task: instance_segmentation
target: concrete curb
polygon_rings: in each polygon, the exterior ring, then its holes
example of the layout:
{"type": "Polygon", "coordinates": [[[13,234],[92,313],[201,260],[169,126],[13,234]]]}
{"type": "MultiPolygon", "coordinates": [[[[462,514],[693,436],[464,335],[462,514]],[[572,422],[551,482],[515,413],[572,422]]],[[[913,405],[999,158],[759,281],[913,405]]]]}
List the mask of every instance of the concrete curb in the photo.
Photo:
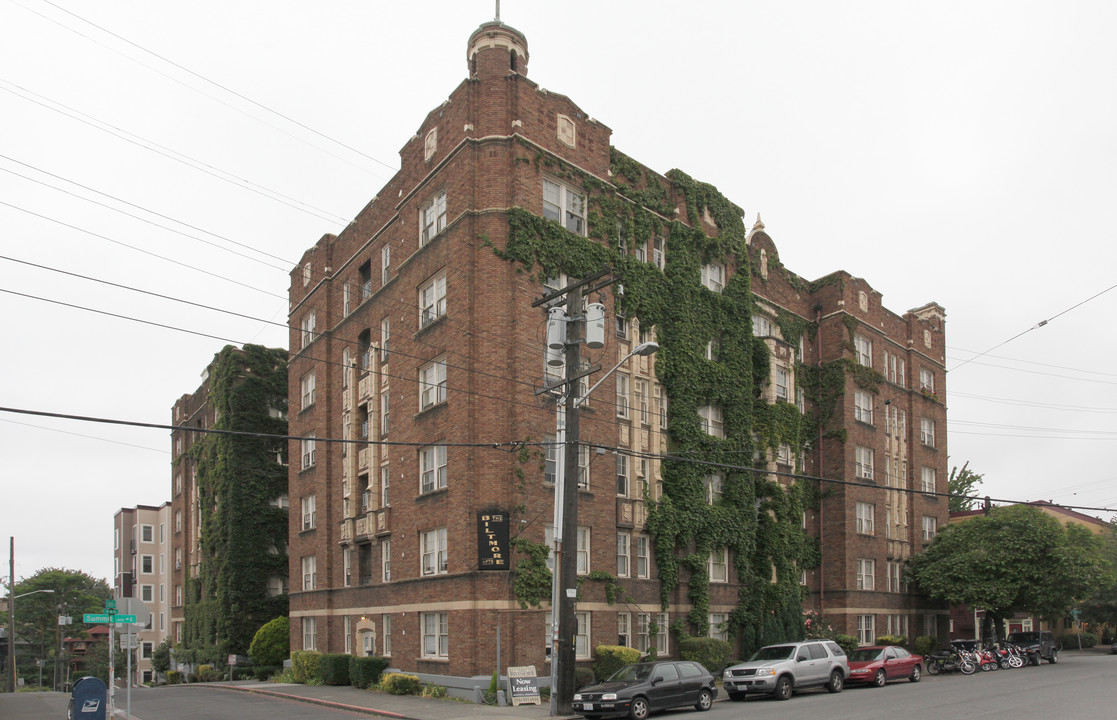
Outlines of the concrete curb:
{"type": "Polygon", "coordinates": [[[203,684],[194,684],[194,686],[212,688],[277,697],[316,705],[347,710],[380,717],[387,717],[399,720],[425,720],[423,719],[394,712],[357,705],[353,705],[303,696],[279,691],[252,687],[227,685],[211,683],[203,684]]]}

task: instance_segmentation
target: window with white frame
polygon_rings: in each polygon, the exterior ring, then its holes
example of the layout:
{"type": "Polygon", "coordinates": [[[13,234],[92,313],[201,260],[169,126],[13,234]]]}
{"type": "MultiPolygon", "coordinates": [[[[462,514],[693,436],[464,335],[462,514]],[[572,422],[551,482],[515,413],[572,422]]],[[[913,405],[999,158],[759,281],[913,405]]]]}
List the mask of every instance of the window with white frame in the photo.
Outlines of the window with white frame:
{"type": "Polygon", "coordinates": [[[728,613],[718,612],[716,613],[712,612],[708,614],[708,625],[709,623],[708,637],[728,642],[729,638],[728,623],[729,617],[728,613]]]}
{"type": "Polygon", "coordinates": [[[617,532],[617,573],[618,577],[628,577],[630,573],[630,546],[631,536],[627,533],[617,532]]]}
{"type": "Polygon", "coordinates": [[[922,516],[922,537],[924,542],[929,542],[934,539],[937,533],[937,519],[932,516],[922,516]]]}
{"type": "Polygon", "coordinates": [[[861,365],[868,367],[872,367],[872,344],[871,340],[861,335],[855,335],[854,342],[854,350],[855,360],[861,365]]]}
{"type": "Polygon", "coordinates": [[[888,622],[887,633],[890,635],[900,635],[906,637],[908,636],[908,616],[899,614],[888,615],[888,622]]]}
{"type": "Polygon", "coordinates": [[[640,578],[648,578],[650,569],[650,540],[648,536],[642,535],[638,535],[634,537],[634,548],[635,560],[634,567],[635,577],[640,578]]]}
{"type": "Polygon", "coordinates": [[[901,592],[901,563],[894,561],[888,561],[887,565],[888,581],[887,579],[888,591],[893,592],[901,592]]]}
{"type": "Polygon", "coordinates": [[[937,637],[937,617],[932,614],[926,614],[923,616],[924,622],[924,635],[933,637],[937,637]]]}
{"type": "Polygon", "coordinates": [[[305,556],[301,558],[303,578],[303,591],[316,589],[316,556],[305,556]]]}
{"type": "Polygon", "coordinates": [[[154,542],[154,526],[145,524],[141,526],[140,541],[146,543],[154,542]]]}
{"type": "Polygon", "coordinates": [[[390,318],[384,317],[380,323],[380,360],[382,364],[388,362],[389,352],[390,328],[390,318]]]}
{"type": "Polygon", "coordinates": [[[386,657],[390,657],[392,653],[391,645],[392,623],[392,616],[385,614],[382,616],[383,638],[383,655],[386,657]]]}
{"type": "Polygon", "coordinates": [[[390,392],[387,388],[383,388],[380,394],[380,436],[385,436],[389,433],[390,423],[390,392]]]}
{"type": "Polygon", "coordinates": [[[616,457],[617,483],[617,495],[621,497],[628,497],[630,493],[629,460],[629,456],[618,453],[616,457]]]}
{"type": "Polygon", "coordinates": [[[391,543],[390,539],[384,539],[381,544],[381,566],[382,582],[391,582],[391,543]]]}
{"type": "Polygon", "coordinates": [[[343,586],[348,587],[352,585],[352,561],[353,549],[348,547],[342,549],[343,569],[343,586]]]}
{"type": "Polygon", "coordinates": [[[554,485],[557,479],[558,454],[561,450],[557,444],[557,438],[553,435],[546,435],[544,438],[544,449],[545,453],[544,462],[544,483],[554,485]]]}
{"type": "Polygon", "coordinates": [[[315,403],[316,399],[316,375],[313,370],[302,377],[300,382],[301,388],[301,408],[306,409],[315,403]]]}
{"type": "Polygon", "coordinates": [[[444,357],[422,365],[418,370],[419,380],[420,400],[419,405],[421,412],[445,401],[447,392],[446,383],[446,362],[444,357]]]}
{"type": "Polygon", "coordinates": [[[421,622],[423,630],[422,643],[422,656],[426,658],[448,658],[448,612],[436,612],[434,613],[421,613],[421,622]]]}
{"type": "Polygon", "coordinates": [[[936,469],[932,467],[922,466],[921,471],[921,490],[925,493],[934,493],[936,490],[936,469]]]}
{"type": "Polygon", "coordinates": [[[665,266],[665,241],[663,237],[656,235],[652,241],[652,262],[661,270],[663,270],[665,266]]]}
{"type": "Polygon", "coordinates": [[[622,647],[630,647],[632,642],[631,627],[631,613],[622,611],[617,613],[617,626],[618,644],[622,647]]]}
{"type": "Polygon", "coordinates": [[[577,483],[579,488],[587,489],[589,485],[590,448],[586,445],[579,445],[577,454],[578,458],[578,464],[577,483]]]}
{"type": "Polygon", "coordinates": [[[420,466],[421,493],[426,493],[445,488],[447,484],[447,475],[446,446],[442,445],[422,447],[419,452],[420,466]]]}
{"type": "Polygon", "coordinates": [[[303,617],[302,622],[303,650],[313,650],[317,649],[316,644],[316,618],[312,617],[303,617]]]}
{"type": "Polygon", "coordinates": [[[587,659],[591,657],[590,636],[590,612],[575,612],[576,624],[575,647],[575,654],[577,659],[587,659]]]}
{"type": "Polygon", "coordinates": [[[926,446],[931,447],[935,447],[935,423],[933,419],[927,418],[921,418],[920,425],[920,435],[921,443],[926,446]]]}
{"type": "Polygon", "coordinates": [[[711,551],[708,562],[708,566],[709,582],[723,583],[728,582],[728,548],[722,548],[711,551]]]}
{"type": "Polygon", "coordinates": [[[862,479],[867,479],[871,480],[873,477],[874,453],[872,449],[862,446],[856,446],[855,451],[855,477],[862,479]]]}
{"type": "Polygon", "coordinates": [[[702,429],[705,433],[714,437],[725,438],[724,429],[723,416],[721,406],[715,405],[706,405],[698,407],[698,412],[700,419],[702,429]]]}
{"type": "Polygon", "coordinates": [[[875,560],[862,558],[857,560],[857,589],[862,590],[871,590],[875,589],[875,560]]]}
{"type": "Polygon", "coordinates": [[[667,395],[661,392],[659,400],[659,424],[661,430],[666,430],[668,427],[668,409],[669,401],[667,395]]]}
{"type": "Polygon", "coordinates": [[[770,319],[762,315],[753,315],[751,319],[752,323],[753,335],[756,337],[769,337],[773,335],[772,326],[770,319]]]}
{"type": "Polygon", "coordinates": [[[316,316],[316,312],[312,309],[303,316],[300,323],[301,331],[301,349],[306,347],[315,339],[316,316]]]}
{"type": "Polygon", "coordinates": [[[775,395],[777,401],[788,402],[790,395],[790,373],[788,369],[778,365],[775,370],[775,395]]]}
{"type": "Polygon", "coordinates": [[[628,323],[625,315],[618,312],[614,312],[615,330],[616,336],[620,339],[628,339],[628,323]]]}
{"type": "Polygon", "coordinates": [[[906,387],[905,370],[905,360],[894,354],[886,353],[886,371],[888,381],[902,387],[906,387]]]}
{"type": "Polygon", "coordinates": [[[421,230],[420,245],[424,245],[432,239],[446,227],[446,194],[444,190],[437,193],[420,208],[420,220],[421,230]]]}
{"type": "Polygon", "coordinates": [[[856,391],[854,395],[854,414],[855,420],[869,424],[873,424],[873,396],[867,392],[861,391],[856,391]]]}
{"type": "Polygon", "coordinates": [[[711,473],[704,476],[706,503],[712,505],[721,501],[723,497],[724,475],[721,473],[711,473]]]}
{"type": "Polygon", "coordinates": [[[920,390],[934,395],[935,390],[934,375],[933,371],[927,368],[920,368],[920,390]]]}
{"type": "Polygon", "coordinates": [[[445,271],[431,278],[419,287],[420,328],[424,328],[446,315],[447,302],[446,298],[447,280],[445,271]]]}
{"type": "Polygon", "coordinates": [[[381,466],[380,471],[380,495],[381,507],[385,508],[390,506],[390,466],[386,464],[381,466]]]}
{"type": "Polygon", "coordinates": [[[723,265],[716,263],[703,265],[701,281],[703,285],[714,292],[721,293],[724,288],[725,282],[725,269],[723,265]]]}
{"type": "Polygon", "coordinates": [[[637,648],[643,653],[649,653],[653,647],[661,658],[668,654],[668,637],[669,617],[668,613],[649,613],[639,612],[637,616],[637,648]]]}
{"type": "Polygon", "coordinates": [[[628,374],[624,373],[616,373],[616,411],[617,417],[624,418],[629,418],[630,378],[628,374]]]}
{"type": "Polygon", "coordinates": [[[447,528],[438,528],[420,533],[421,574],[425,576],[448,573],[447,552],[447,528]]]}
{"type": "Polygon", "coordinates": [[[576,560],[577,574],[581,575],[588,574],[590,570],[590,528],[580,526],[577,530],[577,541],[576,560]]]}
{"type": "Polygon", "coordinates": [[[857,502],[856,507],[856,520],[857,534],[873,535],[875,531],[874,525],[875,505],[865,502],[857,502]]]}
{"type": "Polygon", "coordinates": [[[875,628],[875,615],[858,615],[857,619],[858,645],[872,645],[875,641],[876,637],[875,628]]]}
{"type": "Polygon", "coordinates": [[[389,244],[385,244],[381,249],[381,276],[382,285],[387,284],[391,276],[391,249],[389,244]]]}
{"type": "Polygon", "coordinates": [[[302,457],[302,464],[301,466],[303,470],[308,469],[314,466],[316,461],[316,437],[312,435],[305,438],[301,441],[302,457]]]}
{"type": "Polygon", "coordinates": [[[636,379],[634,383],[634,408],[639,414],[639,420],[642,424],[646,425],[650,424],[650,391],[648,381],[643,379],[636,379]]]}
{"type": "Polygon", "coordinates": [[[141,601],[145,603],[153,602],[154,598],[154,585],[141,585],[141,601]]]}
{"type": "Polygon", "coordinates": [[[720,337],[716,336],[708,340],[705,351],[705,358],[710,361],[717,361],[720,356],[720,337]]]}
{"type": "Polygon", "coordinates": [[[585,196],[579,193],[563,184],[544,178],[543,183],[543,213],[544,217],[558,222],[569,231],[578,235],[585,235],[585,196]]]}
{"type": "Polygon", "coordinates": [[[140,572],[143,574],[154,574],[154,555],[141,555],[141,568],[140,572]]]}
{"type": "Polygon", "coordinates": [[[786,443],[780,443],[777,448],[776,462],[781,465],[790,466],[792,465],[792,453],[790,445],[786,443]]]}
{"type": "Polygon", "coordinates": [[[352,629],[351,625],[352,621],[350,616],[345,616],[343,624],[344,644],[344,651],[347,655],[352,653],[352,629]]]}
{"type": "Polygon", "coordinates": [[[302,511],[301,515],[302,519],[302,530],[304,531],[316,528],[316,496],[312,494],[303,497],[301,501],[302,511]]]}

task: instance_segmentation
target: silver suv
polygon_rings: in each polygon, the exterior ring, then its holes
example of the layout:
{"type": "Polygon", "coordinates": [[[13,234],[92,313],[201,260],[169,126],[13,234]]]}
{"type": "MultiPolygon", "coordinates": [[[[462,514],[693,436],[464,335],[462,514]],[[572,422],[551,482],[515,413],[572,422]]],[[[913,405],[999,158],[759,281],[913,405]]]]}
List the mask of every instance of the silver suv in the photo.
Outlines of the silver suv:
{"type": "Polygon", "coordinates": [[[747,693],[768,693],[781,700],[789,699],[796,690],[816,686],[825,686],[829,692],[836,693],[841,691],[850,672],[847,657],[839,645],[831,640],[807,640],[767,646],[755,652],[748,661],[728,667],[723,674],[723,685],[729,698],[733,700],[742,700],[747,693]]]}

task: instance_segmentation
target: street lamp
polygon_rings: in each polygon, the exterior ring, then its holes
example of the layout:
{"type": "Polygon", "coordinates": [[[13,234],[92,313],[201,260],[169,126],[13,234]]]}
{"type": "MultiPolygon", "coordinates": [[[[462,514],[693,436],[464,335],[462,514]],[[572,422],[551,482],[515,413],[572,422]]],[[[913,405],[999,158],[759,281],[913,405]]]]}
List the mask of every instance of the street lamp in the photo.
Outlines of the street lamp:
{"type": "Polygon", "coordinates": [[[577,562],[578,466],[578,409],[595,389],[633,356],[650,356],[660,348],[656,342],[646,342],[638,345],[607,372],[581,396],[576,396],[576,380],[572,375],[579,365],[578,333],[572,328],[567,334],[566,380],[564,394],[557,404],[556,475],[554,518],[554,546],[555,556],[551,598],[552,620],[551,715],[570,714],[573,691],[575,651],[572,642],[577,628],[575,615],[577,562]],[[567,442],[568,432],[575,442],[567,442]]]}
{"type": "MultiPolygon", "coordinates": [[[[15,692],[16,663],[15,662],[15,623],[14,600],[38,593],[55,593],[54,589],[39,589],[33,591],[13,596],[9,593],[8,604],[8,659],[8,671],[7,676],[8,692],[15,692]]],[[[13,579],[13,585],[10,591],[15,588],[13,579]]]]}

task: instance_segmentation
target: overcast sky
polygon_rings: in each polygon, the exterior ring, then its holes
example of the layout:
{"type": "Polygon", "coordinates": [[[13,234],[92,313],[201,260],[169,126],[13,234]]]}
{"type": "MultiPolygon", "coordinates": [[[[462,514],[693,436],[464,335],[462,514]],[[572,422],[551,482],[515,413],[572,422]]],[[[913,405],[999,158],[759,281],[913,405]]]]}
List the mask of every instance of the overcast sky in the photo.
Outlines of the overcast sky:
{"type": "MultiPolygon", "coordinates": [[[[897,314],[934,300],[946,308],[950,466],[966,463],[986,476],[983,491],[997,498],[1117,507],[1117,369],[1114,365],[1117,259],[1112,216],[1117,190],[1116,4],[1108,2],[691,2],[568,0],[559,6],[504,0],[501,18],[528,36],[531,79],[568,97],[613,130],[613,145],[660,173],[676,168],[714,185],[745,210],[749,227],[760,213],[788,268],[811,280],[841,268],[866,279],[897,314]]],[[[466,75],[466,42],[473,29],[494,17],[493,0],[316,3],[252,0],[182,3],[1,0],[0,5],[0,256],[246,314],[236,318],[0,258],[0,308],[6,321],[0,406],[164,424],[176,399],[198,388],[201,371],[227,341],[286,347],[287,270],[322,234],[339,232],[398,168],[398,150],[466,75]],[[65,303],[217,337],[207,337],[52,303],[65,303]]],[[[112,515],[120,508],[170,499],[169,432],[0,413],[0,538],[15,537],[17,578],[51,565],[111,578],[112,515]]]]}

